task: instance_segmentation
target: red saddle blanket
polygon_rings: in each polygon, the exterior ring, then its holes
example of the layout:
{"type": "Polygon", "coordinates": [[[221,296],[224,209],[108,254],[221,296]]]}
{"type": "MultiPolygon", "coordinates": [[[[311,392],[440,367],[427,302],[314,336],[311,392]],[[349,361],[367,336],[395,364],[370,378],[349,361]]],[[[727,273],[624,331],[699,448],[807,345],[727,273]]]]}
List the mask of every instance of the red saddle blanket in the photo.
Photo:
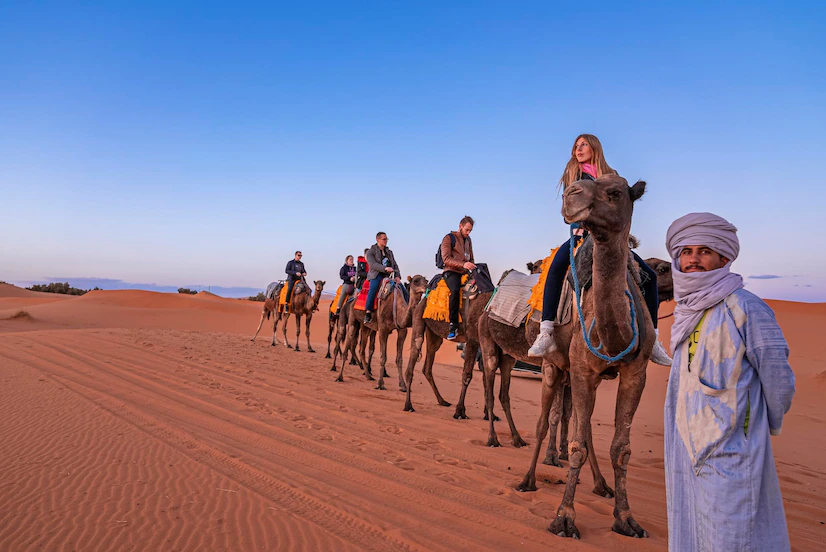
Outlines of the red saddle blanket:
{"type": "MultiPolygon", "coordinates": [[[[366,310],[366,304],[370,286],[370,280],[365,280],[359,293],[353,308],[363,311],[366,310]]],[[[376,304],[378,300],[378,294],[374,303],[373,310],[375,310],[376,304]]]]}

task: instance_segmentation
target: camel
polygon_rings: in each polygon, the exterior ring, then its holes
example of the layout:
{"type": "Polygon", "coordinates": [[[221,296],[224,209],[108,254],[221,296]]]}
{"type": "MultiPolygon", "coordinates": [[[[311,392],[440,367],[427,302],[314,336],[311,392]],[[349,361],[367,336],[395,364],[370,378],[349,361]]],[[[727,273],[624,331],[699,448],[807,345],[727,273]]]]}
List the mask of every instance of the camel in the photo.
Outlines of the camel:
{"type": "MultiPolygon", "coordinates": [[[[413,337],[411,341],[407,370],[405,375],[407,391],[404,411],[415,412],[412,403],[412,383],[416,363],[420,360],[422,347],[427,342],[426,355],[422,371],[429,383],[440,406],[448,407],[452,405],[444,400],[438,389],[432,373],[435,356],[448,334],[449,328],[448,322],[431,320],[423,317],[427,301],[421,301],[412,314],[413,337]]],[[[474,366],[479,349],[478,328],[478,321],[493,292],[480,293],[468,301],[468,305],[463,308],[463,319],[460,323],[460,335],[458,341],[465,340],[463,372],[462,373],[462,389],[453,415],[454,419],[468,419],[465,404],[467,389],[472,380],[474,366]]],[[[519,448],[526,445],[515,426],[510,410],[509,391],[503,379],[503,387],[500,391],[500,401],[506,416],[512,435],[512,446],[519,448]]],[[[493,422],[500,420],[491,410],[485,409],[484,419],[493,422]]]]}
{"type": "Polygon", "coordinates": [[[403,376],[403,350],[408,330],[412,324],[413,312],[427,289],[427,281],[424,276],[416,275],[409,279],[409,301],[404,301],[404,296],[399,286],[394,287],[393,291],[385,297],[379,297],[374,319],[368,324],[364,323],[365,312],[352,308],[349,316],[346,342],[342,354],[342,368],[336,381],[344,382],[344,365],[348,353],[355,342],[357,330],[360,326],[362,335],[358,360],[368,380],[374,380],[369,364],[364,364],[364,349],[366,345],[365,332],[376,331],[380,349],[380,370],[376,389],[385,390],[384,380],[386,376],[387,344],[390,333],[397,331],[396,354],[396,365],[398,370],[399,388],[402,392],[407,390],[403,376]]]}
{"type": "MultiPolygon", "coordinates": [[[[339,323],[344,313],[344,306],[355,294],[355,292],[347,297],[342,304],[341,311],[336,315],[334,315],[331,309],[328,313],[328,336],[327,340],[328,346],[325,358],[332,358],[331,351],[331,343],[335,340],[337,347],[339,343],[338,334],[340,324],[339,323]]],[[[350,363],[354,363],[354,359],[352,359],[350,363]]],[[[345,320],[346,323],[346,316],[344,316],[345,320]]]]}
{"type": "MultiPolygon", "coordinates": [[[[342,306],[338,317],[335,321],[335,345],[332,356],[333,362],[330,371],[337,371],[336,363],[338,356],[342,353],[351,319],[351,313],[356,300],[355,295],[346,300],[342,306]]],[[[372,330],[361,332],[361,328],[360,324],[356,318],[352,318],[352,323],[358,326],[356,330],[362,341],[358,344],[354,341],[351,346],[350,353],[350,365],[358,365],[356,348],[363,342],[366,348],[369,341],[369,353],[367,359],[366,365],[369,369],[372,363],[372,359],[375,349],[375,345],[376,333],[372,330]]]]}
{"type": "Polygon", "coordinates": [[[548,531],[561,536],[579,538],[580,534],[575,524],[574,498],[580,470],[593,451],[591,425],[597,386],[601,379],[620,378],[615,413],[615,432],[610,451],[615,480],[614,531],[625,536],[648,537],[647,532],[634,520],[628,501],[626,485],[627,469],[630,456],[630,429],[645,384],[647,364],[655,339],[652,323],[635,279],[639,276],[626,269],[630,255],[628,241],[634,202],[645,193],[646,182],[640,181],[630,187],[625,179],[617,175],[605,175],[595,181],[577,181],[564,191],[562,213],[567,223],[579,223],[590,232],[593,243],[593,266],[592,287],[584,291],[579,303],[584,328],[577,312],[571,324],[556,327],[554,334],[557,347],[543,359],[542,409],[537,424],[537,444],[528,472],[516,490],[531,491],[536,489],[535,471],[542,440],[548,428],[547,421],[554,395],[566,369],[571,381],[575,426],[569,448],[570,466],[564,496],[548,531]],[[593,327],[590,337],[592,344],[601,354],[616,357],[630,348],[629,354],[613,362],[601,359],[590,350],[585,337],[587,329],[593,327]],[[638,323],[632,325],[634,315],[638,323]]]}
{"type": "Polygon", "coordinates": [[[308,284],[302,280],[295,285],[290,303],[290,313],[285,314],[280,303],[280,289],[276,290],[274,298],[265,300],[261,320],[252,341],[257,337],[265,318],[269,318],[272,313],[274,317],[272,346],[277,346],[277,330],[280,319],[284,317],[283,335],[284,341],[288,348],[293,348],[289,343],[287,337],[287,322],[291,314],[295,314],[296,320],[296,340],[295,351],[300,351],[299,342],[302,315],[306,316],[306,324],[305,333],[307,341],[307,348],[310,353],[315,353],[310,343],[310,325],[313,313],[317,309],[325,281],[314,281],[315,291],[310,296],[308,284]]]}

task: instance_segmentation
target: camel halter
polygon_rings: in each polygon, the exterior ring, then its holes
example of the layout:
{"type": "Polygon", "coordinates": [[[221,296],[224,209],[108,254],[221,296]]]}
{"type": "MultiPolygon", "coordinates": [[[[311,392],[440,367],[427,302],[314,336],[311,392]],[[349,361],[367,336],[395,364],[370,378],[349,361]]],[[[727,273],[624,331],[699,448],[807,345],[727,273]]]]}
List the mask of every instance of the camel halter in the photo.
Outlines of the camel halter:
{"type": "Polygon", "coordinates": [[[605,361],[610,363],[619,361],[630,353],[635,347],[637,343],[639,335],[636,321],[637,315],[632,296],[628,288],[624,291],[629,300],[631,321],[633,333],[631,342],[624,351],[613,357],[600,353],[599,350],[603,348],[601,343],[599,347],[594,347],[591,340],[591,334],[595,325],[596,318],[595,316],[586,334],[584,315],[581,308],[581,293],[575,265],[575,258],[574,253],[576,236],[574,232],[582,226],[576,222],[570,225],[570,251],[569,253],[571,274],[574,281],[574,289],[578,306],[577,310],[578,314],[584,341],[587,347],[592,354],[605,361]]]}

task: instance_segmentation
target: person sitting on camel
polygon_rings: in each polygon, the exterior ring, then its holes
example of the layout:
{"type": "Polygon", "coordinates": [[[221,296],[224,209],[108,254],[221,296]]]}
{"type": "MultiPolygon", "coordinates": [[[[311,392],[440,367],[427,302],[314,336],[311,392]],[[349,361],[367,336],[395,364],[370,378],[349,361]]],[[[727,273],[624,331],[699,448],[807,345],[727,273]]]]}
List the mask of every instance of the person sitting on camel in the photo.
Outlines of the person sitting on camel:
{"type": "Polygon", "coordinates": [[[368,278],[369,290],[365,310],[365,323],[370,323],[372,320],[372,310],[377,295],[384,279],[390,274],[395,273],[395,281],[398,285],[401,281],[401,273],[393,253],[391,249],[387,247],[388,238],[385,232],[378,232],[376,236],[376,242],[369,250],[367,254],[367,260],[369,268],[368,278]]]}
{"type": "Polygon", "coordinates": [[[441,242],[440,251],[444,270],[443,275],[446,284],[450,292],[449,307],[449,332],[446,340],[454,341],[458,333],[462,277],[475,269],[472,244],[470,234],[474,226],[474,220],[469,216],[465,216],[460,221],[458,231],[452,231],[445,235],[441,242]]]}
{"type": "MultiPolygon", "coordinates": [[[[555,345],[552,334],[563,285],[570,263],[570,241],[566,240],[557,250],[547,274],[544,289],[542,315],[539,334],[528,353],[531,357],[541,357],[551,352],[555,345]]],[[[605,160],[601,143],[595,135],[582,134],[575,140],[570,159],[567,164],[560,181],[560,185],[563,189],[577,180],[595,180],[605,174],[616,174],[615,170],[610,167],[605,160]]],[[[647,265],[636,253],[631,251],[640,268],[647,276],[642,287],[645,301],[655,329],[657,333],[659,303],[656,272],[647,265]]],[[[658,338],[650,358],[652,362],[669,367],[672,361],[658,338]]],[[[584,239],[585,235],[580,228],[577,241],[584,239]]]]}
{"type": "Polygon", "coordinates": [[[296,251],[295,254],[294,259],[288,262],[286,268],[286,273],[288,277],[288,286],[284,308],[284,313],[289,313],[289,307],[293,289],[296,282],[306,276],[306,271],[303,263],[301,259],[303,255],[301,251],[296,251]]]}

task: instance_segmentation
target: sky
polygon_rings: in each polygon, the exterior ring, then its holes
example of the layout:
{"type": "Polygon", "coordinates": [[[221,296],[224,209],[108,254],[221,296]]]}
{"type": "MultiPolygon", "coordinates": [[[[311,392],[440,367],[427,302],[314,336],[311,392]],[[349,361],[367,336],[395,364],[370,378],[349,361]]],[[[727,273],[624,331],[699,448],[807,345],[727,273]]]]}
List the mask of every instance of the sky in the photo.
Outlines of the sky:
{"type": "Polygon", "coordinates": [[[107,282],[106,287],[205,287],[243,296],[281,278],[295,251],[302,250],[310,278],[335,289],[344,258],[374,244],[376,231],[385,231],[403,274],[436,274],[433,258],[439,241],[466,214],[477,220],[472,236],[477,260],[488,263],[494,276],[543,257],[568,236],[556,187],[576,135],[590,132],[601,138],[607,161],[630,182],[643,178],[649,187],[635,209],[632,231],[641,241],[639,255],[666,258],[664,239],[670,222],[689,212],[710,210],[737,225],[742,251],[732,267],[760,297],[826,302],[826,178],[820,167],[826,148],[826,7],[817,2],[645,3],[365,2],[143,2],[3,2],[0,6],[0,280],[23,284],[52,281],[107,282]]]}

